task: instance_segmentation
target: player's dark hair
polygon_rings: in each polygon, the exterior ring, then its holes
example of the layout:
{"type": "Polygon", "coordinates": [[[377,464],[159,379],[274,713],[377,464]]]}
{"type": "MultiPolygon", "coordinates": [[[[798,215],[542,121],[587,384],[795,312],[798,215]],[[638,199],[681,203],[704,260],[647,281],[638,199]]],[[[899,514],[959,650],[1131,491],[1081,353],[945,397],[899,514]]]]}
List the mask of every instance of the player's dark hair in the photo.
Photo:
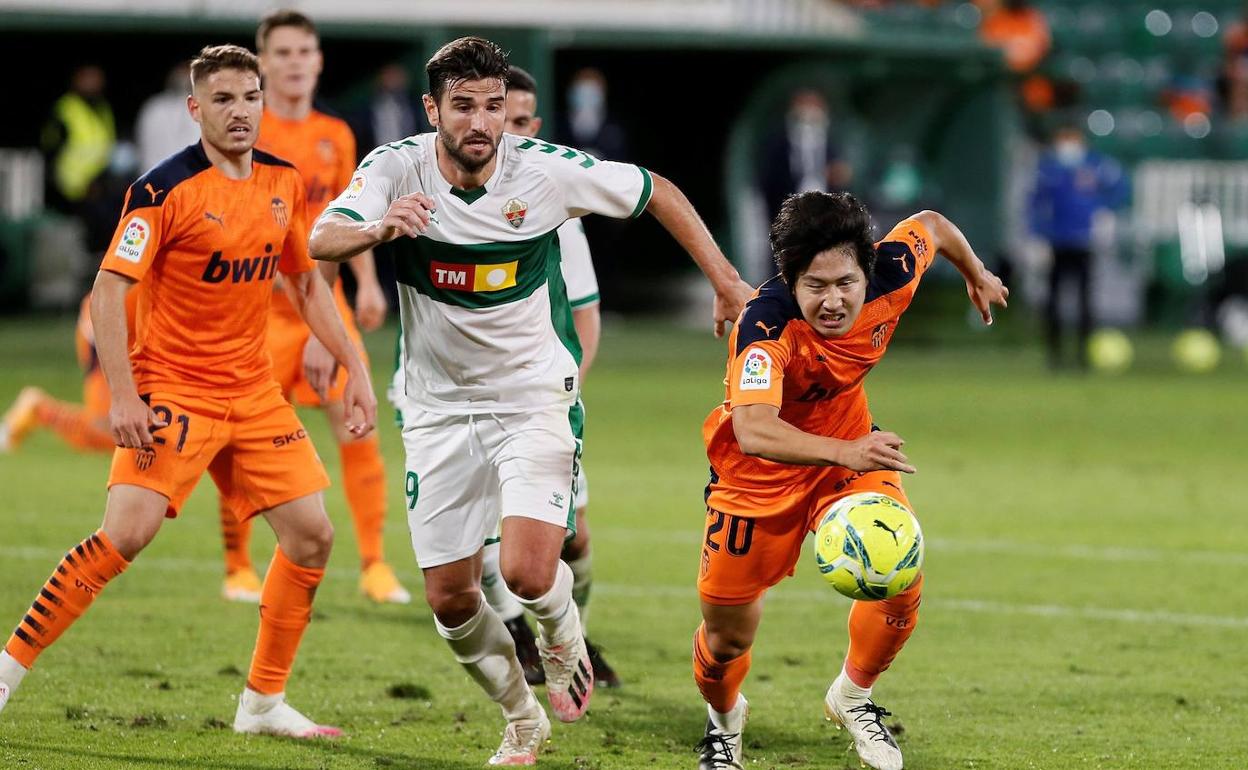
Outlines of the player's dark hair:
{"type": "Polygon", "coordinates": [[[256,35],[256,52],[263,52],[266,46],[268,38],[274,29],[285,27],[294,27],[305,31],[315,36],[319,33],[310,17],[296,10],[290,9],[277,9],[265,15],[258,24],[256,35]]]}
{"type": "Polygon", "coordinates": [[[509,73],[508,55],[497,44],[480,37],[469,36],[452,41],[441,47],[427,62],[426,67],[431,97],[437,102],[448,88],[465,80],[500,79],[507,86],[509,73]]]}
{"type": "Polygon", "coordinates": [[[510,65],[506,84],[509,91],[520,91],[534,94],[536,97],[537,91],[537,85],[535,80],[530,73],[515,65],[510,65]]]}
{"type": "Polygon", "coordinates": [[[792,289],[798,277],[818,254],[839,246],[847,246],[851,248],[863,273],[870,277],[874,269],[875,255],[870,216],[865,206],[851,194],[843,192],[827,193],[813,191],[788,196],[783,203],[770,229],[770,242],[775,261],[786,284],[792,289]]]}
{"type": "Polygon", "coordinates": [[[206,46],[201,50],[196,58],[191,61],[190,68],[192,86],[203,79],[219,71],[233,69],[253,72],[258,78],[260,74],[258,58],[245,48],[235,45],[227,45],[206,46]]]}

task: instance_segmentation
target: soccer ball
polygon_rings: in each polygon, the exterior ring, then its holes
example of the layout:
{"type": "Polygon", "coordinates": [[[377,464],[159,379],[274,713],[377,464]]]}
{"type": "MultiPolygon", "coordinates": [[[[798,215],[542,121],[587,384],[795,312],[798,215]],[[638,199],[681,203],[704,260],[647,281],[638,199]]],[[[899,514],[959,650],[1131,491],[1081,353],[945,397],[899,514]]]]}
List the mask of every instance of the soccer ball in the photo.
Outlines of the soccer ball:
{"type": "Polygon", "coordinates": [[[1108,373],[1121,373],[1131,366],[1133,358],[1133,349],[1129,338],[1122,332],[1116,329],[1106,328],[1094,332],[1088,341],[1087,350],[1088,361],[1094,369],[1108,373]]]}
{"type": "Polygon", "coordinates": [[[1217,337],[1205,329],[1193,328],[1184,331],[1177,336],[1171,348],[1172,355],[1176,363],[1182,370],[1193,373],[1206,373],[1216,368],[1221,358],[1221,350],[1217,337]]]}
{"type": "Polygon", "coordinates": [[[905,506],[886,495],[872,492],[850,495],[834,503],[824,515],[816,531],[815,554],[821,575],[841,594],[856,600],[880,600],[894,597],[911,585],[920,573],[924,554],[924,543],[918,521],[905,506]]]}

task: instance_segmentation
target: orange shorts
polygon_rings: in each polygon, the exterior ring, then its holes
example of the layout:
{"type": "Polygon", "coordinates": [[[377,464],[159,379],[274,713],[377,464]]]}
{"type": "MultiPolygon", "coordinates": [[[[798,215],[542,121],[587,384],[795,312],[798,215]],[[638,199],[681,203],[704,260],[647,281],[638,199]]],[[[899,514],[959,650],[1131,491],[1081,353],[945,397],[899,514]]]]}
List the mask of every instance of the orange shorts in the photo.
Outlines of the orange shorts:
{"type": "Polygon", "coordinates": [[[116,448],[107,485],[130,484],[152,490],[170,498],[166,515],[174,518],[206,470],[211,475],[225,502],[239,520],[329,487],[329,478],[293,407],[282,396],[276,382],[253,393],[231,398],[216,398],[155,392],[143,397],[168,425],[154,433],[155,444],[147,449],[116,448]]]}
{"type": "Polygon", "coordinates": [[[697,586],[702,600],[712,605],[741,605],[753,602],[786,577],[793,575],[806,535],[817,527],[823,514],[836,501],[849,495],[864,492],[877,492],[890,496],[910,508],[909,502],[901,486],[900,474],[893,471],[861,473],[836,467],[827,469],[817,477],[808,494],[793,502],[791,497],[777,504],[787,506],[782,510],[759,511],[752,516],[743,511],[734,515],[708,508],[697,586]]]}
{"type": "MultiPolygon", "coordinates": [[[[283,392],[292,403],[303,406],[322,406],[321,401],[303,375],[303,356],[304,348],[311,335],[311,331],[283,292],[275,292],[273,300],[274,307],[269,316],[267,332],[267,345],[273,364],[273,373],[283,392]]],[[[366,365],[368,361],[363,341],[342,288],[342,284],[339,280],[334,287],[334,299],[349,337],[355,344],[366,365]]],[[[342,401],[347,378],[345,369],[339,367],[329,393],[329,401],[342,401]]]]}
{"type": "Polygon", "coordinates": [[[84,377],[83,386],[83,394],[84,412],[90,419],[108,419],[111,403],[110,392],[101,368],[97,366],[89,371],[84,377]]]}

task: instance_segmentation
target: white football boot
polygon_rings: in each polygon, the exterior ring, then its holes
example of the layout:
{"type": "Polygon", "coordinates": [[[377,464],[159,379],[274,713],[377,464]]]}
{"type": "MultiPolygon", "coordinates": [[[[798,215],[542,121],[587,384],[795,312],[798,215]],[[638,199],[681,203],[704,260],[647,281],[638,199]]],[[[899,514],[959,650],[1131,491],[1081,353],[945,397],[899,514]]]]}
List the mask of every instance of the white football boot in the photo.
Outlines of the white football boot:
{"type": "Polygon", "coordinates": [[[875,704],[868,695],[848,694],[846,685],[848,681],[843,671],[830,686],[825,696],[824,707],[826,718],[836,723],[839,730],[843,726],[853,739],[856,752],[863,763],[874,770],[902,770],[903,764],[902,754],[895,740],[882,721],[884,717],[891,716],[890,712],[875,704]]]}
{"type": "Polygon", "coordinates": [[[743,770],[742,749],[742,733],[748,718],[748,703],[744,696],[739,694],[737,702],[731,711],[723,715],[719,715],[708,705],[708,718],[705,735],[696,748],[700,753],[698,770],[743,770]]]}
{"type": "Polygon", "coordinates": [[[250,734],[261,734],[301,738],[335,738],[344,735],[340,729],[316,724],[285,702],[285,694],[262,695],[246,687],[240,697],[233,726],[234,732],[250,734]]]}
{"type": "MultiPolygon", "coordinates": [[[[583,636],[578,614],[577,622],[571,626],[576,630],[573,637],[565,642],[547,644],[545,638],[538,638],[537,644],[546,678],[547,695],[554,715],[562,722],[572,722],[580,718],[587,711],[594,686],[593,668],[583,636]]],[[[569,612],[577,612],[575,605],[570,605],[569,612]]]]}
{"type": "Polygon", "coordinates": [[[531,766],[537,764],[537,756],[545,742],[551,737],[551,723],[544,710],[538,705],[537,713],[538,717],[533,719],[519,719],[509,722],[503,734],[502,743],[496,752],[486,763],[491,766],[531,766]]]}
{"type": "Polygon", "coordinates": [[[5,651],[0,648],[0,712],[4,709],[13,692],[17,689],[28,670],[5,651]]]}

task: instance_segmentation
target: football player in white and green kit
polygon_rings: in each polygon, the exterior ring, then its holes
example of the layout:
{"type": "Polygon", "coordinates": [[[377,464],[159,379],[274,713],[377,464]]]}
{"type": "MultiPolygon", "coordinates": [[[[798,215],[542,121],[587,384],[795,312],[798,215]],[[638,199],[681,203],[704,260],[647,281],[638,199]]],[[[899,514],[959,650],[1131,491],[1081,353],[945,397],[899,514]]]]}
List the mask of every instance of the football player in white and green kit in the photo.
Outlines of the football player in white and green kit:
{"type": "Polygon", "coordinates": [[[714,286],[716,331],[739,313],[750,290],[719,251],[693,207],[672,183],[637,166],[601,161],[572,149],[503,133],[508,62],[499,46],[479,38],[461,38],[442,47],[426,65],[431,91],[423,98],[433,132],[379,147],[363,160],[350,185],[326,210],[313,229],[309,249],[316,258],[336,261],[401,236],[413,237],[414,255],[398,260],[406,402],[403,436],[406,453],[409,528],[437,629],[459,660],[509,721],[501,745],[489,764],[531,765],[550,731],[550,721],[525,681],[508,629],[481,596],[482,543],[502,517],[501,571],[510,590],[536,619],[550,705],[560,721],[574,721],[587,709],[594,684],[577,609],[572,597],[572,573],[558,557],[572,520],[582,421],[578,367],[581,354],[560,269],[559,227],[568,219],[592,213],[621,218],[649,211],[691,255],[714,286]]]}

